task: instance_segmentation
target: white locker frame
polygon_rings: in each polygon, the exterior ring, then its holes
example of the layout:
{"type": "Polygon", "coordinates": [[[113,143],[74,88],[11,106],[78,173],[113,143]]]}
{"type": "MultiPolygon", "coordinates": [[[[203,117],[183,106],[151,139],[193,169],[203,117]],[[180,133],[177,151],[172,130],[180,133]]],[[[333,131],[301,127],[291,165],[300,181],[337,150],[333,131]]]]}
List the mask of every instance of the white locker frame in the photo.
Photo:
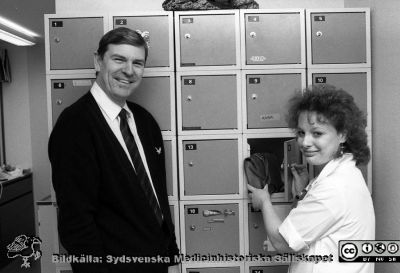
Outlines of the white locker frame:
{"type": "MultiPolygon", "coordinates": [[[[179,202],[180,208],[179,207],[180,212],[180,216],[181,222],[180,220],[181,240],[181,254],[186,255],[185,230],[185,205],[189,205],[220,204],[238,204],[238,208],[239,230],[239,255],[244,255],[244,234],[243,207],[243,200],[193,200],[187,201],[189,200],[183,201],[183,200],[179,202]]],[[[182,264],[194,264],[191,262],[182,262],[182,264]]],[[[202,265],[205,263],[201,263],[202,265]]]]}
{"type": "MultiPolygon", "coordinates": [[[[108,13],[78,13],[72,14],[64,13],[66,14],[60,13],[62,14],[45,14],[44,17],[45,45],[46,70],[46,74],[56,75],[59,74],[73,74],[86,73],[86,74],[90,73],[94,74],[96,73],[95,69],[82,69],[50,70],[50,47],[49,40],[50,42],[49,31],[49,19],[59,19],[80,18],[103,17],[103,34],[107,33],[109,29],[108,21],[109,23],[108,13]]],[[[92,52],[93,56],[93,64],[94,62],[94,52],[92,52]]]]}
{"type": "Polygon", "coordinates": [[[164,135],[162,136],[164,141],[171,141],[172,161],[172,169],[173,167],[172,174],[172,180],[173,178],[172,184],[173,182],[172,195],[167,197],[170,202],[179,200],[178,197],[178,186],[177,161],[177,141],[175,136],[164,135]]]}
{"type": "Polygon", "coordinates": [[[373,191],[373,187],[372,186],[373,182],[372,178],[373,179],[372,175],[373,175],[372,171],[373,159],[373,149],[372,145],[373,145],[372,135],[372,130],[367,130],[368,141],[368,145],[370,149],[370,160],[367,165],[367,169],[368,181],[366,181],[367,185],[368,188],[372,196],[373,191]]]}
{"type": "MultiPolygon", "coordinates": [[[[274,132],[270,132],[268,133],[247,134],[243,134],[243,157],[241,162],[244,162],[245,158],[250,156],[250,148],[248,143],[248,139],[260,139],[283,138],[295,138],[295,134],[292,132],[280,132],[282,133],[274,132]]],[[[287,181],[284,181],[285,185],[285,191],[281,193],[275,193],[271,195],[271,202],[278,202],[282,203],[293,202],[289,198],[290,193],[292,189],[288,189],[287,181]]],[[[247,180],[244,170],[243,173],[243,189],[244,193],[243,196],[245,200],[249,200],[247,188],[247,180]]]]}
{"type": "Polygon", "coordinates": [[[307,48],[307,66],[309,69],[324,68],[356,68],[354,67],[362,68],[366,68],[371,67],[371,49],[370,12],[370,8],[330,8],[328,9],[306,9],[306,18],[307,48]],[[366,32],[366,63],[344,64],[312,64],[312,54],[311,19],[311,14],[314,13],[355,13],[353,12],[360,13],[365,12],[366,32]]]}
{"type": "Polygon", "coordinates": [[[307,81],[309,85],[313,85],[312,77],[314,73],[317,74],[321,73],[322,74],[341,74],[362,73],[366,73],[367,79],[367,114],[367,125],[366,130],[372,130],[372,100],[371,73],[371,68],[350,68],[334,69],[324,68],[320,68],[318,69],[308,69],[307,72],[307,81]]]}
{"type": "Polygon", "coordinates": [[[178,11],[174,12],[175,20],[175,34],[176,64],[176,71],[190,71],[213,70],[237,70],[241,68],[240,47],[240,27],[239,10],[204,10],[200,11],[178,11]],[[225,14],[231,14],[235,16],[235,34],[236,46],[236,65],[226,66],[204,66],[184,67],[180,66],[181,62],[180,37],[180,15],[184,16],[193,15],[193,16],[200,15],[223,15],[225,14]]]}
{"type": "MultiPolygon", "coordinates": [[[[82,79],[96,79],[96,77],[94,73],[90,74],[91,73],[77,73],[75,74],[54,74],[46,75],[46,80],[47,100],[48,122],[48,135],[50,136],[51,132],[53,128],[53,124],[52,105],[51,80],[58,79],[62,80],[75,79],[77,80],[82,79]]],[[[88,91],[90,90],[91,86],[92,85],[88,86],[88,91]]]]}
{"type": "Polygon", "coordinates": [[[200,200],[232,200],[242,199],[244,195],[243,178],[244,174],[242,166],[243,161],[242,142],[242,134],[237,134],[235,135],[202,135],[180,136],[178,138],[178,149],[179,171],[179,195],[181,201],[200,200]],[[226,140],[237,140],[238,144],[238,164],[239,168],[238,173],[238,188],[239,192],[238,194],[212,195],[185,195],[185,190],[183,152],[184,152],[183,141],[187,140],[226,140]]]}
{"type": "MultiPolygon", "coordinates": [[[[249,229],[248,224],[249,220],[248,205],[252,203],[251,200],[245,200],[245,202],[243,205],[244,224],[244,228],[245,248],[245,255],[249,255],[250,248],[249,243],[249,229]]],[[[294,204],[290,202],[281,203],[277,203],[273,202],[273,205],[282,206],[291,206],[294,204]]],[[[270,265],[269,263],[265,262],[259,262],[260,266],[265,266],[270,265]]],[[[251,266],[258,266],[256,262],[246,262],[251,264],[251,266]]],[[[270,264],[272,265],[277,265],[275,262],[270,264]]],[[[267,237],[267,234],[264,235],[267,237]]],[[[283,220],[285,219],[280,219],[283,220]]]]}
{"type": "Polygon", "coordinates": [[[72,270],[70,263],[56,263],[52,262],[51,256],[54,254],[59,253],[60,245],[59,241],[57,215],[57,206],[55,202],[49,201],[38,201],[37,204],[38,208],[39,230],[39,237],[43,240],[42,245],[48,247],[42,248],[44,255],[49,255],[50,263],[45,263],[44,257],[42,257],[41,262],[41,266],[46,268],[51,267],[56,270],[72,270]],[[46,238],[50,239],[53,241],[47,242],[43,239],[46,238]],[[49,243],[48,245],[45,243],[49,243]]]}
{"type": "Polygon", "coordinates": [[[174,221],[175,234],[176,238],[176,242],[178,246],[179,250],[181,248],[180,235],[180,222],[179,205],[179,201],[177,200],[169,200],[169,205],[174,207],[174,217],[173,221],[174,221]]]}
{"type": "Polygon", "coordinates": [[[242,69],[285,69],[289,68],[294,69],[306,69],[306,43],[305,22],[305,18],[304,9],[240,9],[240,18],[241,40],[241,59],[242,69]],[[260,14],[270,13],[273,14],[298,13],[299,13],[300,17],[300,23],[301,45],[301,64],[288,64],[266,65],[246,65],[246,38],[245,19],[245,15],[249,13],[260,14]]]}
{"type": "Polygon", "coordinates": [[[288,266],[291,264],[288,262],[278,262],[274,263],[262,262],[246,262],[245,265],[245,273],[253,273],[250,271],[250,267],[252,266],[261,267],[266,267],[283,266],[288,266]]]}
{"type": "MultiPolygon", "coordinates": [[[[241,99],[242,87],[241,83],[243,79],[239,70],[220,70],[218,71],[190,71],[178,72],[176,73],[177,95],[177,120],[178,122],[177,127],[178,135],[182,136],[189,135],[219,134],[237,134],[242,132],[242,122],[241,99]],[[212,130],[207,129],[201,130],[182,130],[182,89],[181,76],[219,76],[221,75],[236,75],[236,82],[237,90],[236,94],[237,106],[237,129],[226,129],[216,130],[212,129],[212,130]]],[[[221,109],[222,112],[225,109],[221,109]]]]}
{"type": "Polygon", "coordinates": [[[175,136],[176,134],[176,112],[175,87],[175,73],[170,71],[163,71],[159,72],[159,71],[152,70],[145,68],[143,76],[143,78],[149,77],[166,76],[170,77],[170,93],[171,111],[170,115],[171,123],[171,131],[161,131],[163,136],[175,136]]]}
{"type": "MultiPolygon", "coordinates": [[[[306,86],[306,69],[283,69],[269,70],[265,69],[263,70],[242,70],[242,128],[243,134],[248,134],[271,133],[289,133],[293,131],[289,128],[270,128],[248,129],[247,126],[247,107],[246,76],[249,74],[271,75],[274,74],[301,74],[301,82],[302,80],[301,92],[306,86]]],[[[295,89],[292,93],[294,94],[295,89]]]]}
{"type": "Polygon", "coordinates": [[[182,273],[186,273],[187,268],[188,269],[195,268],[215,268],[219,267],[223,268],[230,267],[239,267],[240,271],[240,273],[244,273],[244,262],[231,261],[233,262],[228,261],[224,262],[222,261],[220,262],[198,262],[182,263],[182,273]]]}
{"type": "MultiPolygon", "coordinates": [[[[175,68],[174,61],[174,26],[173,11],[138,11],[136,12],[115,12],[109,13],[109,19],[108,17],[109,23],[108,21],[109,30],[113,30],[114,17],[139,17],[164,16],[168,16],[169,32],[169,49],[170,47],[169,54],[169,67],[158,67],[146,68],[145,66],[145,71],[150,72],[158,71],[173,72],[175,68]]],[[[151,46],[151,33],[150,35],[150,48],[151,46]]]]}

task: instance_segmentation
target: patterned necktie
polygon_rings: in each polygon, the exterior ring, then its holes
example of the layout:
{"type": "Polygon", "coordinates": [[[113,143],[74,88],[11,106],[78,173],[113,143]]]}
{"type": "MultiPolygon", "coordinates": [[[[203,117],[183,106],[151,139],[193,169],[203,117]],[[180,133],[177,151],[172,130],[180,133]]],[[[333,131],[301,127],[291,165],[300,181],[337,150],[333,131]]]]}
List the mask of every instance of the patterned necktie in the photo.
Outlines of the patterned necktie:
{"type": "Polygon", "coordinates": [[[154,192],[152,188],[142,160],[137,146],[133,136],[128,125],[127,118],[127,111],[123,108],[119,114],[120,120],[120,129],[124,140],[132,160],[134,167],[136,175],[148,201],[150,205],[154,212],[158,222],[161,227],[163,220],[163,216],[161,210],[159,206],[154,192]]]}

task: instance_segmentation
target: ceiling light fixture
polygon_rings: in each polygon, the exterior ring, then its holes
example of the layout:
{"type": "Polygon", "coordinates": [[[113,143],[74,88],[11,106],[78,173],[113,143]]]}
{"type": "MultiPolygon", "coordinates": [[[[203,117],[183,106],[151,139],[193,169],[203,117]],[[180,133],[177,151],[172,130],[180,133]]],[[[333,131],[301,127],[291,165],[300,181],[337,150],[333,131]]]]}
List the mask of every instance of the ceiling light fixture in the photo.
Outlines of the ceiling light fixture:
{"type": "Polygon", "coordinates": [[[35,44],[35,37],[36,37],[40,36],[38,34],[26,28],[19,25],[14,22],[7,19],[1,16],[0,17],[0,40],[3,40],[16,45],[19,46],[31,46],[35,44]]]}

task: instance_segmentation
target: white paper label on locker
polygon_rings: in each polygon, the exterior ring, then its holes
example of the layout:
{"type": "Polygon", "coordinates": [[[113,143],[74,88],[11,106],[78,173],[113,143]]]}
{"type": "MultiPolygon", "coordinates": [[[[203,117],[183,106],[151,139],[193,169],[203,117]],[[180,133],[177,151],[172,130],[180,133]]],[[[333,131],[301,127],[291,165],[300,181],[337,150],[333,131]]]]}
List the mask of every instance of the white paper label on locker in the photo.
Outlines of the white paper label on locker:
{"type": "Polygon", "coordinates": [[[92,86],[92,81],[90,80],[73,80],[73,86],[92,86]]]}
{"type": "Polygon", "coordinates": [[[273,113],[271,114],[264,114],[260,116],[260,120],[263,121],[280,120],[281,120],[281,115],[278,113],[273,113]]]}
{"type": "Polygon", "coordinates": [[[251,61],[256,62],[263,62],[267,59],[266,58],[265,56],[252,56],[250,59],[251,61]]]}

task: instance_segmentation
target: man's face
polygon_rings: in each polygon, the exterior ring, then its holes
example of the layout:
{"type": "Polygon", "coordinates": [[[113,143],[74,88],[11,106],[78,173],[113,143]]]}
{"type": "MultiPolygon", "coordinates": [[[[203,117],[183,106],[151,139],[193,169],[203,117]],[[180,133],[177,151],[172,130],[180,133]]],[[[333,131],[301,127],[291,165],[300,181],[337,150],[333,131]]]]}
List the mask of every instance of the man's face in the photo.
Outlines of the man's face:
{"type": "Polygon", "coordinates": [[[145,64],[145,51],[144,47],[138,47],[126,44],[110,44],[102,59],[96,52],[95,57],[95,63],[96,71],[99,71],[96,81],[98,84],[104,91],[111,100],[121,106],[125,103],[126,99],[133,93],[140,84],[143,75],[145,64]]]}

